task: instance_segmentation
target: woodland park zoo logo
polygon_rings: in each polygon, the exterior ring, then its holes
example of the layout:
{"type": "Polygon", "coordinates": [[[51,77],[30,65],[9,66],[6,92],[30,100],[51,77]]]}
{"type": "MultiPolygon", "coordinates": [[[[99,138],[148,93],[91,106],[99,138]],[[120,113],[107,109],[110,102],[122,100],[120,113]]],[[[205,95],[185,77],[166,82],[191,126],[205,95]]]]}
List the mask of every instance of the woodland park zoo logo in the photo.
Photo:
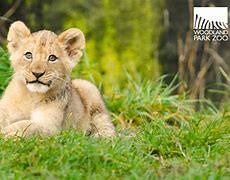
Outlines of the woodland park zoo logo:
{"type": "Polygon", "coordinates": [[[194,7],[194,24],[193,28],[194,36],[194,40],[199,41],[228,41],[229,37],[228,32],[228,7],[194,7]]]}

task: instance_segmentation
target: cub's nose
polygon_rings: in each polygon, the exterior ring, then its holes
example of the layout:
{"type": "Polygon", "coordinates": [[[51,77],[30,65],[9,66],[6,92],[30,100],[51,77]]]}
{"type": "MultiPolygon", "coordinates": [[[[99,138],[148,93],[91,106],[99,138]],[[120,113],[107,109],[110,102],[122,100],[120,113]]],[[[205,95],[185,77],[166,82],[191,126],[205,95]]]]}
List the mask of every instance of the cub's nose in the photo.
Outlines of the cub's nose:
{"type": "Polygon", "coordinates": [[[40,73],[34,72],[31,73],[37,78],[37,79],[44,75],[46,73],[44,72],[40,73]]]}

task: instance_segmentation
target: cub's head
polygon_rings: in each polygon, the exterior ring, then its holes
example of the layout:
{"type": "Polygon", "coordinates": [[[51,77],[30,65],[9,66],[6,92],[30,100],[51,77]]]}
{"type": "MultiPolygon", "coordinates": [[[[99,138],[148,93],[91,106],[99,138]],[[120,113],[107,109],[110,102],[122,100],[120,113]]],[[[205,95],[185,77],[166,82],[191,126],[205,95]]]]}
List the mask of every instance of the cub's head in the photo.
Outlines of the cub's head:
{"type": "Polygon", "coordinates": [[[7,39],[9,44],[7,45],[10,55],[11,64],[13,68],[15,73],[14,78],[15,78],[25,84],[29,91],[34,92],[41,93],[45,93],[51,89],[56,89],[62,87],[66,82],[69,78],[71,70],[77,63],[80,59],[83,53],[82,51],[85,47],[85,39],[83,33],[79,29],[73,28],[65,31],[59,35],[49,31],[44,30],[35,33],[31,33],[24,23],[17,21],[11,25],[9,31],[7,39]]]}

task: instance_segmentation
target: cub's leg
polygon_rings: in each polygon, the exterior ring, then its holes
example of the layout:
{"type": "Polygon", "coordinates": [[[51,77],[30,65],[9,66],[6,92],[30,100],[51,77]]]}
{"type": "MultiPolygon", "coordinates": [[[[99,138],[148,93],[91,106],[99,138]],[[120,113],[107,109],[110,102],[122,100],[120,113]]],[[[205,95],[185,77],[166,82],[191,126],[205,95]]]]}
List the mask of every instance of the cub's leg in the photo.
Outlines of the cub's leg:
{"type": "Polygon", "coordinates": [[[91,128],[87,130],[91,134],[98,137],[108,137],[115,136],[115,129],[111,121],[110,117],[106,108],[103,100],[99,91],[96,86],[91,83],[88,81],[78,79],[80,80],[73,80],[72,83],[73,87],[80,98],[84,106],[85,106],[86,112],[90,117],[90,124],[91,128]]]}
{"type": "Polygon", "coordinates": [[[4,136],[8,137],[17,136],[21,137],[25,137],[33,135],[40,135],[42,136],[53,135],[61,131],[62,129],[62,124],[64,116],[63,114],[64,112],[64,107],[61,102],[52,102],[52,103],[42,106],[38,108],[32,112],[31,119],[27,120],[21,120],[13,123],[1,129],[1,133],[5,135],[4,136]]]}
{"type": "Polygon", "coordinates": [[[9,125],[15,121],[15,120],[12,119],[9,114],[6,108],[5,109],[3,105],[0,105],[0,130],[5,127],[9,125]]]}

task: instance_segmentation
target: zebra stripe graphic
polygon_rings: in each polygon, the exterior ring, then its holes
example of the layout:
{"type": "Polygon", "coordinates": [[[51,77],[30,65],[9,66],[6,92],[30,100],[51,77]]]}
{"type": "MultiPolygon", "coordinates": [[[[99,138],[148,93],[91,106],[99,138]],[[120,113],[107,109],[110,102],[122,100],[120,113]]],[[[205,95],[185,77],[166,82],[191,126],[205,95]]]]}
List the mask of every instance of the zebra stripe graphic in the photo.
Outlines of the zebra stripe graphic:
{"type": "Polygon", "coordinates": [[[194,29],[228,29],[228,24],[224,22],[214,21],[207,20],[204,18],[197,15],[199,14],[196,14],[194,24],[194,29]]]}

